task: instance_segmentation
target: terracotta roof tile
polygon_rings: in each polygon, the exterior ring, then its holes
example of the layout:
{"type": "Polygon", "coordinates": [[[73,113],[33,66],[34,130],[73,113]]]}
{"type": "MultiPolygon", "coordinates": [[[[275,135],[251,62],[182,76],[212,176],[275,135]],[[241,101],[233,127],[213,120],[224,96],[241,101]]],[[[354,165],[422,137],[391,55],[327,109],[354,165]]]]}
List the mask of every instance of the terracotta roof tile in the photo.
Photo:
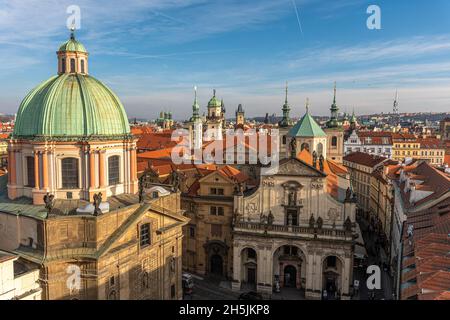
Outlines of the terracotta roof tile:
{"type": "Polygon", "coordinates": [[[373,167],[389,159],[384,157],[383,157],[361,152],[356,152],[348,154],[344,157],[344,161],[346,161],[351,162],[370,167],[373,167]]]}

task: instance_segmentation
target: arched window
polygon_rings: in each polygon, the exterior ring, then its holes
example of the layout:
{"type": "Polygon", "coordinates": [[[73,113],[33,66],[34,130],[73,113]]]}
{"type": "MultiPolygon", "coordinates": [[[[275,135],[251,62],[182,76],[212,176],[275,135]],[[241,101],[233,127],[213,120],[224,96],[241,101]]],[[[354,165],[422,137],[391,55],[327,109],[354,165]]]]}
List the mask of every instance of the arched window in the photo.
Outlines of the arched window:
{"type": "Polygon", "coordinates": [[[65,73],[66,71],[66,59],[64,58],[62,58],[61,63],[62,64],[61,67],[62,73],[65,73]]]}
{"type": "Polygon", "coordinates": [[[83,58],[81,61],[81,73],[85,73],[85,62],[83,58]]]}
{"type": "Polygon", "coordinates": [[[75,59],[73,58],[71,59],[70,60],[70,71],[71,73],[75,73],[76,72],[75,63],[75,59]]]}
{"type": "Polygon", "coordinates": [[[108,158],[108,173],[109,185],[114,185],[119,184],[120,180],[120,177],[119,172],[120,174],[119,165],[120,160],[119,156],[112,156],[108,158]]]}
{"type": "Polygon", "coordinates": [[[286,136],[284,135],[282,139],[283,146],[284,145],[285,145],[287,141],[286,140],[286,136]]]}
{"type": "Polygon", "coordinates": [[[304,148],[305,149],[309,152],[309,144],[307,143],[303,143],[301,146],[301,152],[304,148]]]}
{"type": "Polygon", "coordinates": [[[331,146],[333,147],[337,147],[337,137],[335,136],[333,136],[331,142],[331,146]]]}
{"type": "Polygon", "coordinates": [[[319,156],[323,154],[323,145],[322,143],[318,143],[317,148],[317,152],[319,156]]]}
{"type": "Polygon", "coordinates": [[[65,189],[75,189],[79,188],[79,180],[78,163],[78,159],[74,158],[66,158],[62,160],[62,170],[61,174],[62,178],[62,188],[65,189]]]}

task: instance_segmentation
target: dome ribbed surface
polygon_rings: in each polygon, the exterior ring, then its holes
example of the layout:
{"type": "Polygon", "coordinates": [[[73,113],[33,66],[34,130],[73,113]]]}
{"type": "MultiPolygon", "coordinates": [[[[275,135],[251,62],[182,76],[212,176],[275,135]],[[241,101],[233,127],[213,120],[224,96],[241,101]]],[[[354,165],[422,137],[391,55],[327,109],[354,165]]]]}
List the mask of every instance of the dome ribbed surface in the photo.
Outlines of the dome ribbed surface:
{"type": "Polygon", "coordinates": [[[118,97],[100,81],[88,75],[76,74],[62,74],[48,79],[32,90],[21,103],[17,116],[13,134],[14,138],[34,138],[38,137],[53,138],[88,137],[100,137],[111,138],[117,136],[130,135],[130,128],[126,113],[118,97]]]}

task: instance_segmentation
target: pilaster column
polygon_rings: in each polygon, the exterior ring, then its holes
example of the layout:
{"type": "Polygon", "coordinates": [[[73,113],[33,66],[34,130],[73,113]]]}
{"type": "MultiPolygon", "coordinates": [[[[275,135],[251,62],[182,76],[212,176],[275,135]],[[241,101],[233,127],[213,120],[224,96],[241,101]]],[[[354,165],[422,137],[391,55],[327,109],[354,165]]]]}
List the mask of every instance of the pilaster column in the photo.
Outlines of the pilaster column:
{"type": "Polygon", "coordinates": [[[137,165],[136,148],[134,147],[132,147],[130,151],[131,171],[131,182],[133,182],[137,180],[137,165]]]}
{"type": "Polygon", "coordinates": [[[9,168],[8,172],[9,182],[13,185],[15,185],[17,181],[16,172],[16,165],[15,154],[15,150],[11,150],[9,151],[8,168],[9,168]]]}
{"type": "Polygon", "coordinates": [[[34,151],[34,165],[35,183],[35,189],[39,190],[40,189],[40,185],[39,168],[39,151],[34,151]]]}
{"type": "Polygon", "coordinates": [[[100,152],[99,150],[99,180],[100,188],[104,188],[106,187],[105,172],[105,150],[101,150],[100,152]]]}
{"type": "Polygon", "coordinates": [[[47,151],[43,151],[42,154],[42,158],[43,176],[43,189],[49,188],[48,187],[48,177],[49,179],[48,172],[48,156],[47,151]]]}
{"type": "Polygon", "coordinates": [[[241,287],[241,259],[240,255],[241,249],[239,245],[235,244],[233,246],[233,273],[232,290],[235,291],[239,291],[241,287]]]}
{"type": "Polygon", "coordinates": [[[94,150],[90,150],[89,153],[89,185],[91,189],[94,189],[96,187],[95,174],[95,152],[94,150]]]}

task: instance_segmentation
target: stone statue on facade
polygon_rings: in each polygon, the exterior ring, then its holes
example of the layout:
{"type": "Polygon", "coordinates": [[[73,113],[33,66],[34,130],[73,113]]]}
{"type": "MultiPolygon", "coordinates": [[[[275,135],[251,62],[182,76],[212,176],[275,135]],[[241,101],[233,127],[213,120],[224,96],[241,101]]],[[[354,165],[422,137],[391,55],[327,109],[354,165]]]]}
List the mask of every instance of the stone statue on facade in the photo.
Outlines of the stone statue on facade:
{"type": "Polygon", "coordinates": [[[314,149],[312,156],[313,163],[313,167],[316,168],[317,164],[317,153],[314,149]]]}
{"type": "Polygon", "coordinates": [[[94,194],[93,198],[94,212],[94,216],[98,216],[102,214],[102,212],[100,208],[100,204],[102,203],[102,194],[101,192],[97,194],[94,194]]]}
{"type": "Polygon", "coordinates": [[[352,223],[349,216],[348,216],[345,221],[344,223],[344,227],[345,231],[350,232],[352,231],[352,223]]]}
{"type": "Polygon", "coordinates": [[[291,140],[290,145],[291,152],[291,156],[292,158],[296,158],[297,143],[295,138],[294,136],[291,140]]]}
{"type": "Polygon", "coordinates": [[[320,216],[317,220],[317,225],[318,229],[322,229],[323,224],[323,220],[320,216]]]}
{"type": "Polygon", "coordinates": [[[288,217],[288,225],[291,226],[292,226],[293,220],[292,214],[289,214],[288,217]]]}
{"type": "Polygon", "coordinates": [[[273,225],[274,217],[272,213],[272,211],[270,211],[267,218],[267,223],[270,227],[271,226],[273,225]]]}
{"type": "Polygon", "coordinates": [[[322,154],[319,156],[319,167],[321,172],[325,171],[324,170],[324,158],[322,154]]]}
{"type": "Polygon", "coordinates": [[[315,219],[313,214],[311,214],[311,216],[309,220],[309,227],[313,229],[315,225],[315,219]]]}
{"type": "Polygon", "coordinates": [[[47,217],[51,212],[54,206],[54,195],[47,192],[43,199],[45,204],[45,208],[47,212],[47,217]]]}
{"type": "Polygon", "coordinates": [[[170,177],[170,181],[172,185],[172,187],[174,192],[178,192],[180,190],[181,184],[181,175],[179,171],[177,170],[173,170],[170,177]]]}

